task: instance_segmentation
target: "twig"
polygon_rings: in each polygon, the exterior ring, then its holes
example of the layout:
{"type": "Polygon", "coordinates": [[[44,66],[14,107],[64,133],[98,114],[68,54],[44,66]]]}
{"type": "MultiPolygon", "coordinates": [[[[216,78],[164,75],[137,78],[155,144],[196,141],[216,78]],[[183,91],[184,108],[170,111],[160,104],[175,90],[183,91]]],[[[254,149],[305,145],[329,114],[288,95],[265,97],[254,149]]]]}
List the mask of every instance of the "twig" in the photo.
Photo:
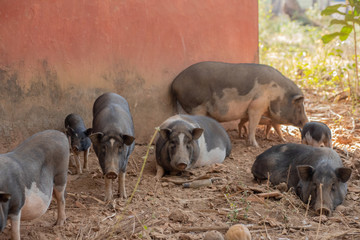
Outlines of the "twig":
{"type": "Polygon", "coordinates": [[[177,232],[204,232],[214,230],[221,231],[225,231],[229,229],[229,226],[210,226],[208,227],[183,227],[175,228],[173,229],[177,232]]]}
{"type": "MultiPolygon", "coordinates": [[[[140,224],[142,228],[142,231],[146,230],[145,226],[144,228],[144,223],[141,221],[137,215],[138,214],[134,214],[136,219],[140,224]]],[[[149,236],[147,235],[145,235],[146,239],[150,239],[151,240],[149,236]]],[[[135,219],[134,221],[134,226],[135,224],[135,219]]]]}
{"type": "Polygon", "coordinates": [[[117,216],[117,220],[108,234],[108,240],[114,234],[115,228],[120,222],[123,219],[125,211],[126,211],[130,204],[137,190],[139,184],[142,177],[143,172],[145,168],[145,164],[146,164],[149,153],[153,142],[156,136],[160,129],[161,128],[157,127],[156,126],[155,131],[148,145],[147,151],[145,157],[144,155],[144,160],[139,176],[132,193],[125,206],[122,212],[117,216]]]}
{"type": "Polygon", "coordinates": [[[331,235],[324,238],[322,239],[325,240],[330,239],[334,239],[344,235],[353,235],[357,234],[356,235],[360,234],[360,231],[358,230],[353,231],[355,230],[353,229],[349,229],[347,230],[339,233],[331,234],[331,235]]]}
{"type": "Polygon", "coordinates": [[[330,109],[329,108],[330,113],[331,113],[335,115],[339,118],[341,119],[344,118],[340,115],[334,112],[330,109]]]}
{"type": "Polygon", "coordinates": [[[136,221],[135,223],[135,219],[134,217],[133,227],[132,234],[130,235],[134,235],[135,231],[136,221]]]}
{"type": "MultiPolygon", "coordinates": [[[[209,179],[212,177],[207,174],[187,180],[177,180],[169,178],[161,178],[161,181],[164,182],[169,182],[173,183],[177,185],[182,185],[183,183],[187,183],[192,182],[198,180],[209,179]]],[[[222,178],[213,178],[215,180],[220,179],[222,178]]]]}
{"type": "Polygon", "coordinates": [[[350,133],[354,133],[355,131],[356,126],[355,121],[353,117],[351,117],[352,123],[352,129],[350,133]]]}
{"type": "Polygon", "coordinates": [[[111,214],[113,215],[108,216],[100,221],[102,221],[102,222],[115,216],[117,214],[115,213],[111,214]]]}
{"type": "MultiPolygon", "coordinates": [[[[301,226],[291,226],[293,227],[289,227],[289,229],[300,230],[305,230],[312,231],[317,229],[313,227],[301,226]]],[[[251,231],[251,233],[256,233],[263,232],[265,231],[262,226],[255,226],[253,227],[249,227],[251,231]],[[256,230],[251,230],[254,229],[256,230]]],[[[273,231],[282,229],[284,227],[273,227],[275,228],[271,228],[266,231],[273,231]]]]}
{"type": "Polygon", "coordinates": [[[246,187],[249,189],[247,190],[252,190],[250,191],[261,193],[266,192],[266,190],[262,188],[251,186],[246,187]]]}
{"type": "Polygon", "coordinates": [[[308,202],[306,207],[305,218],[306,218],[308,213],[309,207],[311,200],[311,194],[308,199],[308,202]]]}
{"type": "Polygon", "coordinates": [[[101,204],[105,205],[105,202],[95,197],[81,194],[76,194],[67,192],[67,195],[75,197],[79,196],[83,198],[90,198],[96,201],[101,204]]]}
{"type": "Polygon", "coordinates": [[[322,184],[321,182],[319,186],[320,190],[320,211],[319,222],[316,234],[316,236],[315,240],[318,239],[318,235],[320,228],[321,224],[322,210],[323,205],[322,194],[322,184]]]}
{"type": "Polygon", "coordinates": [[[290,185],[288,183],[290,174],[291,166],[290,164],[288,170],[287,178],[286,183],[288,187],[290,185]]]}
{"type": "Polygon", "coordinates": [[[269,236],[265,222],[264,223],[265,230],[266,234],[266,237],[270,240],[271,240],[271,237],[269,236]]]}
{"type": "Polygon", "coordinates": [[[255,194],[259,197],[269,198],[274,197],[282,197],[282,194],[281,193],[277,191],[272,191],[274,192],[263,193],[255,194]]]}
{"type": "Polygon", "coordinates": [[[285,198],[296,211],[298,214],[299,212],[299,211],[297,207],[292,203],[288,197],[285,197],[285,198]]]}

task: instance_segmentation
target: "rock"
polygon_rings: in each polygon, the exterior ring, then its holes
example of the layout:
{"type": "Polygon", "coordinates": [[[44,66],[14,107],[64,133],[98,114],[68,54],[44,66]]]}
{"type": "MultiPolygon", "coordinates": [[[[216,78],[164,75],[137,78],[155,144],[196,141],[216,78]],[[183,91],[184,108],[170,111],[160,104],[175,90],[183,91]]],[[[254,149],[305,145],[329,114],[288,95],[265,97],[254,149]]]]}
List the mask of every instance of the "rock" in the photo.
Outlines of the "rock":
{"type": "Polygon", "coordinates": [[[203,240],[224,240],[224,239],[223,235],[219,232],[215,230],[211,231],[209,231],[205,233],[203,240]]]}
{"type": "Polygon", "coordinates": [[[281,183],[276,186],[276,190],[277,189],[281,192],[286,192],[288,189],[287,184],[284,182],[281,183]]]}
{"type": "Polygon", "coordinates": [[[246,226],[242,224],[238,224],[231,226],[225,235],[225,239],[228,240],[251,240],[251,236],[250,232],[246,226]]]}
{"type": "Polygon", "coordinates": [[[184,212],[180,210],[176,210],[169,214],[169,219],[175,222],[185,223],[189,220],[189,216],[184,212]]]}

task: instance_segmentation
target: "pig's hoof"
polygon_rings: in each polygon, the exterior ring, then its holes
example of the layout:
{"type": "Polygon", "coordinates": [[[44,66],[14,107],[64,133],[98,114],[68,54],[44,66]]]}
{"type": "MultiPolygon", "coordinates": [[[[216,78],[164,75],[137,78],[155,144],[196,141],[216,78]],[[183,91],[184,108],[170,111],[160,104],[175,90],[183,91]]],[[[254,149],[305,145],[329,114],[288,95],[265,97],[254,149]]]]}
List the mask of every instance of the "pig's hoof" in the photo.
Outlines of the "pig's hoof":
{"type": "Polygon", "coordinates": [[[257,148],[259,148],[259,146],[257,142],[256,142],[251,143],[250,141],[250,146],[257,148]]]}
{"type": "Polygon", "coordinates": [[[119,193],[118,192],[117,197],[123,199],[127,199],[127,195],[125,194],[119,193]]]}
{"type": "Polygon", "coordinates": [[[111,210],[114,210],[115,208],[115,202],[113,201],[110,201],[106,202],[106,207],[111,210]]]}
{"type": "Polygon", "coordinates": [[[65,224],[66,220],[67,219],[57,219],[57,220],[54,225],[55,226],[63,226],[65,224]]]}
{"type": "Polygon", "coordinates": [[[104,201],[104,202],[108,203],[108,202],[112,201],[113,197],[112,195],[110,196],[105,196],[104,201]]]}

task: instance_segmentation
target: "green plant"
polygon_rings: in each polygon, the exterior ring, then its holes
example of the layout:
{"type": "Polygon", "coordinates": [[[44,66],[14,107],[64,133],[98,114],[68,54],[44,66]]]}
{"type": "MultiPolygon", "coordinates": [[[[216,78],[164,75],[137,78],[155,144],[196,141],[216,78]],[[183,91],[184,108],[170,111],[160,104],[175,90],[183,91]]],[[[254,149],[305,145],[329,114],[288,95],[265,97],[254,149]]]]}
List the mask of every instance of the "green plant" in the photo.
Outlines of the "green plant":
{"type": "MultiPolygon", "coordinates": [[[[342,41],[336,38],[325,45],[321,38],[324,35],[336,31],[338,26],[334,25],[325,28],[321,27],[305,26],[296,21],[291,21],[287,16],[283,15],[276,17],[272,17],[270,11],[270,1],[266,0],[259,0],[259,49],[260,63],[270,65],[277,69],[287,77],[293,80],[300,87],[305,90],[309,90],[326,100],[340,92],[349,91],[354,88],[354,76],[355,69],[353,45],[354,40],[349,37],[346,41],[342,41]]],[[[309,18],[323,26],[328,25],[330,19],[326,16],[322,16],[318,8],[308,9],[306,13],[309,18]]]]}
{"type": "Polygon", "coordinates": [[[359,94],[358,87],[359,87],[358,64],[357,50],[356,25],[356,24],[360,25],[360,0],[349,0],[344,3],[342,3],[330,6],[323,10],[321,14],[325,16],[331,16],[332,20],[330,21],[330,25],[338,25],[342,26],[341,30],[333,32],[332,33],[323,35],[321,39],[326,44],[328,43],[337,37],[342,41],[348,40],[349,35],[353,32],[354,50],[354,58],[355,64],[354,62],[355,76],[355,93],[350,89],[351,95],[357,99],[359,94]],[[342,19],[339,19],[333,15],[336,14],[342,16],[342,19]],[[345,11],[339,10],[342,8],[347,10],[345,11]]]}

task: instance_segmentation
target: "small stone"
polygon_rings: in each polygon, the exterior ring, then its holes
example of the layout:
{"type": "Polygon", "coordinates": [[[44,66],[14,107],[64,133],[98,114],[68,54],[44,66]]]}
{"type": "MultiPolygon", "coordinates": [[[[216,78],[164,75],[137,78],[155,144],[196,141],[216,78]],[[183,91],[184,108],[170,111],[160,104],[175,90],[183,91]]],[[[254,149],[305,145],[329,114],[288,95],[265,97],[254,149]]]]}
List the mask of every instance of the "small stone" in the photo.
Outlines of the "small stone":
{"type": "Polygon", "coordinates": [[[286,192],[288,189],[288,187],[286,183],[284,182],[283,182],[279,184],[275,187],[281,192],[286,192]]]}
{"type": "Polygon", "coordinates": [[[205,233],[203,240],[224,240],[224,239],[223,235],[219,232],[215,230],[211,231],[209,231],[205,233]]]}
{"type": "Polygon", "coordinates": [[[231,226],[225,235],[225,239],[228,240],[251,240],[251,236],[250,232],[246,226],[242,224],[238,224],[231,226]]]}
{"type": "Polygon", "coordinates": [[[184,213],[184,212],[180,210],[176,210],[174,211],[169,215],[169,219],[175,222],[185,223],[189,220],[189,216],[184,213]]]}

